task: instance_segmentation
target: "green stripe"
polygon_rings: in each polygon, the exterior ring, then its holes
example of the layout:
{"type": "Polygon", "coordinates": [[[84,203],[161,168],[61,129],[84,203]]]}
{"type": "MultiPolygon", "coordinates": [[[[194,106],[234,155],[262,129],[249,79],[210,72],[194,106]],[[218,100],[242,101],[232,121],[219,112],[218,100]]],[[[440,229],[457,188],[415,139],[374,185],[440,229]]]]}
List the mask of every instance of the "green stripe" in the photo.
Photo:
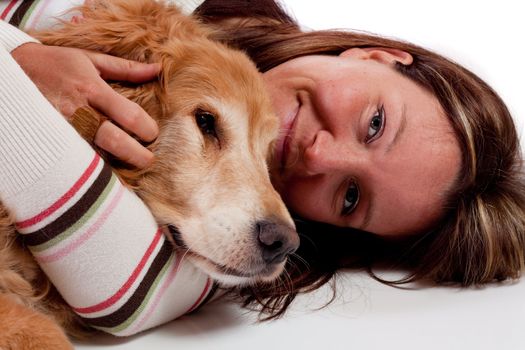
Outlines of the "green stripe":
{"type": "Polygon", "coordinates": [[[30,17],[35,8],[41,1],[34,1],[33,3],[27,11],[24,16],[19,26],[19,28],[24,29],[26,23],[30,17]]]}
{"type": "Polygon", "coordinates": [[[144,310],[149,302],[161,281],[167,273],[168,268],[171,264],[176,254],[172,254],[170,258],[166,263],[155,280],[148,292],[146,296],[141,304],[137,309],[126,321],[119,325],[115,327],[110,328],[102,327],[94,327],[111,334],[116,334],[126,329],[132,325],[144,310]]]}
{"type": "Polygon", "coordinates": [[[28,247],[34,253],[42,252],[60,243],[64,240],[68,238],[79,230],[81,226],[82,226],[92,218],[99,209],[101,205],[106,199],[116,183],[116,176],[113,174],[110,181],[100,196],[84,215],[80,219],[61,234],[50,240],[42,244],[35,246],[28,247]]]}

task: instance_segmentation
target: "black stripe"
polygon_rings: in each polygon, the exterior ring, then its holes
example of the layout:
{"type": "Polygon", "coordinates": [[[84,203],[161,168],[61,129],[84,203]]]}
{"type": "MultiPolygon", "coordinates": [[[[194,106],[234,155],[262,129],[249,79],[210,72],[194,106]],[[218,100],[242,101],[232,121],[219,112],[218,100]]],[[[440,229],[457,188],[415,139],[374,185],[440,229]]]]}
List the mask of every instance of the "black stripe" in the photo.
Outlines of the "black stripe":
{"type": "Polygon", "coordinates": [[[58,218],[41,229],[26,235],[23,235],[25,243],[29,246],[36,246],[44,243],[54,238],[66,230],[81,219],[82,216],[87,212],[100,196],[109,183],[112,176],[112,171],[108,164],[105,163],[101,172],[85,194],[70,208],[58,218]]]}
{"type": "Polygon", "coordinates": [[[112,328],[120,325],[126,321],[139,307],[147,295],[159,273],[169,260],[170,257],[173,253],[173,249],[171,243],[166,239],[145,276],[138,287],[128,301],[117,310],[109,315],[94,318],[80,317],[91,326],[98,327],[112,328]]]}
{"type": "Polygon", "coordinates": [[[35,0],[24,0],[21,5],[17,8],[10,20],[9,23],[14,26],[18,27],[22,21],[24,16],[29,8],[30,8],[34,1],[35,0]]]}

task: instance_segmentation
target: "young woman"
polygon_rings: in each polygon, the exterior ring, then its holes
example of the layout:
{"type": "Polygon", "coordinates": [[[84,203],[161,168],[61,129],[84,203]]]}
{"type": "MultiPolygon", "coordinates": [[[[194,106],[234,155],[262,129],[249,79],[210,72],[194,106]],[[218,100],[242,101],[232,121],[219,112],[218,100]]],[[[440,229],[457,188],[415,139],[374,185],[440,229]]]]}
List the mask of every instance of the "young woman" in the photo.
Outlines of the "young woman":
{"type": "MultiPolygon", "coordinates": [[[[272,316],[281,315],[297,293],[315,289],[329,281],[337,270],[344,267],[371,269],[375,263],[385,262],[394,267],[409,267],[412,271],[405,279],[389,283],[403,283],[425,279],[440,283],[454,282],[465,286],[519,277],[525,263],[525,189],[518,138],[511,116],[498,95],[474,74],[441,56],[411,44],[369,35],[338,31],[305,32],[272,1],[232,2],[207,0],[194,13],[204,21],[217,27],[217,39],[246,51],[256,63],[263,75],[282,123],[283,137],[277,142],[276,155],[271,164],[272,179],[290,209],[296,214],[298,229],[302,237],[300,250],[291,259],[287,271],[289,278],[273,284],[247,287],[238,291],[246,303],[256,302],[272,316]]],[[[58,93],[40,68],[28,64],[39,49],[43,57],[53,57],[59,49],[24,46],[13,52],[15,58],[51,101],[58,93]]],[[[111,133],[102,127],[97,136],[100,146],[129,159],[139,145],[133,144],[126,148],[105,142],[111,133]]],[[[113,116],[113,111],[101,102],[91,102],[88,90],[81,98],[113,116]]],[[[139,165],[147,163],[147,154],[131,162],[139,165]]],[[[138,124],[148,124],[145,115],[138,124]]]]}

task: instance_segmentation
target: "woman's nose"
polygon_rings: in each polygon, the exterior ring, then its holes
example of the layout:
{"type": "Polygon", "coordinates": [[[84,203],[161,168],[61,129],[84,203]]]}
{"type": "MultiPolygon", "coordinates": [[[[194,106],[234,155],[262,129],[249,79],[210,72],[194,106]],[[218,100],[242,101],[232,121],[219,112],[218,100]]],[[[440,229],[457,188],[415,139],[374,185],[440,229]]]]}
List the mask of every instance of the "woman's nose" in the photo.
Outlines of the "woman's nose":
{"type": "Polygon", "coordinates": [[[344,167],[344,162],[342,153],[344,151],[338,146],[336,140],[330,132],[321,129],[316,135],[312,143],[304,150],[303,159],[306,174],[311,176],[320,174],[331,173],[335,171],[340,170],[344,167]]]}

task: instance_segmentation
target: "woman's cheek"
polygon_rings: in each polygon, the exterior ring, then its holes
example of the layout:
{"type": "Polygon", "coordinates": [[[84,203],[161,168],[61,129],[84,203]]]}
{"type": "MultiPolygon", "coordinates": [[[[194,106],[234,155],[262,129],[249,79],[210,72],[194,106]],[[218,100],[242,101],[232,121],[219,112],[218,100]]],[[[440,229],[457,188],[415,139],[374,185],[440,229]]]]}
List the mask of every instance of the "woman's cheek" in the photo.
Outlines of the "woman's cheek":
{"type": "Polygon", "coordinates": [[[329,216],[327,210],[326,199],[326,195],[321,189],[321,188],[310,181],[298,180],[292,181],[285,185],[281,195],[288,208],[295,213],[306,219],[324,222],[329,222],[329,216]]]}

